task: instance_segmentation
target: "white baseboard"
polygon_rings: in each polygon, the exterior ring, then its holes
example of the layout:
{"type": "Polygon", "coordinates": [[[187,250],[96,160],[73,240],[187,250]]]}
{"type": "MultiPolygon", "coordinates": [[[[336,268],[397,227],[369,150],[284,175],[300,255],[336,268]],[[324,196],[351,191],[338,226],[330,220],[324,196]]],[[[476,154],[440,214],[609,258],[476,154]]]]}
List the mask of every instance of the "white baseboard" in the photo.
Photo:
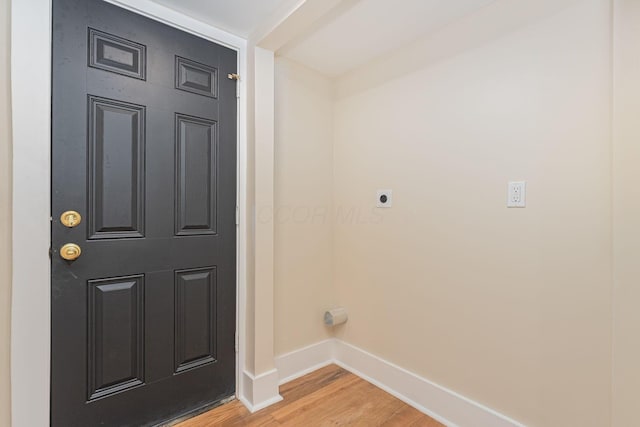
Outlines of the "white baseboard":
{"type": "Polygon", "coordinates": [[[334,357],[335,339],[328,339],[295,351],[277,357],[275,362],[279,375],[279,384],[283,384],[305,375],[330,364],[334,363],[334,357]]]}
{"type": "Polygon", "coordinates": [[[281,379],[278,383],[283,384],[325,366],[334,363],[382,389],[411,406],[450,427],[524,427],[524,425],[457,393],[430,381],[368,352],[337,339],[329,339],[276,358],[276,365],[281,379]]]}
{"type": "Polygon", "coordinates": [[[388,392],[404,402],[448,426],[499,427],[524,427],[522,424],[453,391],[434,383],[411,372],[363,350],[339,340],[335,340],[335,360],[338,365],[346,369],[388,392]]]}
{"type": "Polygon", "coordinates": [[[258,411],[284,399],[279,395],[278,384],[278,372],[276,368],[265,373],[255,376],[245,371],[242,376],[242,394],[238,398],[247,408],[252,413],[258,411]]]}

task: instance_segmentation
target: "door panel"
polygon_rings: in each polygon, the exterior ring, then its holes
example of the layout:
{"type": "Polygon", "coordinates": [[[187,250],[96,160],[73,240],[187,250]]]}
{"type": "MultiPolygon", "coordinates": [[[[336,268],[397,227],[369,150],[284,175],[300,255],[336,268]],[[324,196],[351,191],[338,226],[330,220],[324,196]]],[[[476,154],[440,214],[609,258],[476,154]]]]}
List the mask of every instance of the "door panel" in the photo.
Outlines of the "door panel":
{"type": "Polygon", "coordinates": [[[176,56],[176,88],[186,91],[214,98],[217,98],[217,82],[218,78],[216,69],[187,59],[176,56]]]}
{"type": "Polygon", "coordinates": [[[53,426],[149,426],[221,400],[235,392],[235,322],[236,87],[226,74],[236,72],[236,52],[119,8],[100,0],[53,0],[52,195],[52,355],[51,422],[53,426]],[[83,249],[79,259],[63,261],[58,250],[66,243],[75,243],[83,249]],[[61,213],[72,209],[80,213],[83,221],[69,229],[60,222],[61,213]]]}
{"type": "Polygon", "coordinates": [[[217,155],[216,122],[204,119],[177,114],[176,119],[176,180],[177,204],[176,208],[177,224],[176,235],[216,234],[216,163],[217,155]]]}
{"type": "Polygon", "coordinates": [[[88,145],[89,157],[89,210],[90,238],[142,237],[144,233],[144,213],[145,107],[106,99],[89,96],[89,141],[88,145]]]}
{"type": "Polygon", "coordinates": [[[88,281],[89,300],[88,305],[88,371],[89,391],[88,400],[97,399],[144,383],[144,279],[143,275],[119,278],[88,281]]]}
{"type": "Polygon", "coordinates": [[[176,272],[176,281],[175,285],[176,299],[175,316],[176,320],[175,357],[177,373],[216,361],[215,335],[216,327],[216,268],[206,268],[205,269],[185,270],[176,272]]]}
{"type": "Polygon", "coordinates": [[[105,33],[89,28],[90,50],[89,56],[90,60],[89,65],[93,67],[122,74],[128,76],[145,80],[146,70],[146,46],[120,38],[112,34],[105,33]]]}

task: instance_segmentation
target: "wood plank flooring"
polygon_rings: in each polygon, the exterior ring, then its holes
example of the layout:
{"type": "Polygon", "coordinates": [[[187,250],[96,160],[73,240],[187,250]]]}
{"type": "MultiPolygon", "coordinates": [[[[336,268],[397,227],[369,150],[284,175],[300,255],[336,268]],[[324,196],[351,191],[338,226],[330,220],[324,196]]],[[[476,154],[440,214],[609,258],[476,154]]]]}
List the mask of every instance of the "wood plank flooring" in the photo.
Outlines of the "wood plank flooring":
{"type": "Polygon", "coordinates": [[[239,401],[234,401],[181,423],[176,427],[243,426],[263,426],[267,427],[288,426],[302,426],[306,427],[325,426],[367,426],[439,427],[443,425],[360,378],[335,365],[330,365],[282,386],[280,390],[284,400],[252,415],[239,401]]]}

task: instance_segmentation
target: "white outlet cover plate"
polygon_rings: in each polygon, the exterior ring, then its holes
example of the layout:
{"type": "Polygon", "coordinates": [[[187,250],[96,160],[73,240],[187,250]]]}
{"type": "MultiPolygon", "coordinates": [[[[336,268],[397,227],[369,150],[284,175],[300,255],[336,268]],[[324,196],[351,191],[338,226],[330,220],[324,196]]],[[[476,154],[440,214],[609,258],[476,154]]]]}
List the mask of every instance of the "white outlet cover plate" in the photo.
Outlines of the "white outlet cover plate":
{"type": "Polygon", "coordinates": [[[384,190],[377,190],[376,203],[376,207],[381,208],[388,208],[392,207],[392,201],[393,203],[392,194],[392,190],[388,189],[384,190]],[[380,200],[382,195],[387,196],[387,201],[384,203],[380,200]]]}
{"type": "Polygon", "coordinates": [[[508,183],[508,192],[507,207],[512,208],[522,208],[526,207],[526,181],[512,181],[508,183]]]}

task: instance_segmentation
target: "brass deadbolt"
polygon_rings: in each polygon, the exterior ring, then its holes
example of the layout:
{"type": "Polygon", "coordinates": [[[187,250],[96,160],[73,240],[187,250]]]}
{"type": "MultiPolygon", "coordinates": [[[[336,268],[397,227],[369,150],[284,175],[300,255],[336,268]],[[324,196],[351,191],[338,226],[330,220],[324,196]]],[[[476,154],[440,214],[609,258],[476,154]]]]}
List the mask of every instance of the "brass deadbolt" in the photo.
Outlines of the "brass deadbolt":
{"type": "Polygon", "coordinates": [[[71,243],[67,243],[60,248],[60,257],[68,261],[73,261],[80,257],[81,253],[81,247],[76,244],[71,243]]]}
{"type": "Polygon", "coordinates": [[[60,217],[60,220],[63,225],[69,228],[72,228],[80,224],[82,219],[80,214],[78,212],[74,211],[70,210],[72,211],[67,211],[63,213],[60,217]]]}

